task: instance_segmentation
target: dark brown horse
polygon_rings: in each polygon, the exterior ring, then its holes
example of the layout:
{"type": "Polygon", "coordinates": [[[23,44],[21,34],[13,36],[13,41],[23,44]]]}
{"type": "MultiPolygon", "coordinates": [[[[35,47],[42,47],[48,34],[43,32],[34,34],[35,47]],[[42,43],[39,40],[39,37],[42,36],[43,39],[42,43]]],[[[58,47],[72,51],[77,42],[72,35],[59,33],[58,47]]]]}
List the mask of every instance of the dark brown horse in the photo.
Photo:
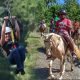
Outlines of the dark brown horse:
{"type": "Polygon", "coordinates": [[[73,37],[74,41],[78,46],[79,47],[78,43],[79,45],[80,34],[80,23],[78,21],[74,21],[73,24],[73,30],[74,30],[72,34],[72,39],[73,37]]]}
{"type": "Polygon", "coordinates": [[[46,29],[46,24],[44,20],[43,19],[39,26],[39,30],[41,33],[41,37],[43,33],[44,33],[46,29]]]}

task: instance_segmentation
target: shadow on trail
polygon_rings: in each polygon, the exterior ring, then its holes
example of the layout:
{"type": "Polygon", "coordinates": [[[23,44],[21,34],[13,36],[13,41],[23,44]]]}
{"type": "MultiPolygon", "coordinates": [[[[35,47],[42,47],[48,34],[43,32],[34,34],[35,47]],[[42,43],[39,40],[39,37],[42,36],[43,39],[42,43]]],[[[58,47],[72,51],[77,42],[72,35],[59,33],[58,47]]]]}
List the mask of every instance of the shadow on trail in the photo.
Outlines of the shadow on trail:
{"type": "Polygon", "coordinates": [[[34,71],[37,77],[36,80],[47,80],[48,76],[49,76],[48,72],[48,68],[37,68],[39,69],[34,69],[34,71]]]}
{"type": "MultiPolygon", "coordinates": [[[[49,69],[47,68],[37,68],[39,69],[34,69],[34,71],[37,77],[35,80],[47,80],[47,79],[49,76],[49,69]]],[[[53,70],[53,74],[61,72],[60,71],[60,69],[57,69],[53,68],[52,72],[53,70]]]]}
{"type": "Polygon", "coordinates": [[[80,68],[80,60],[76,60],[74,65],[76,65],[74,66],[80,68]]]}
{"type": "Polygon", "coordinates": [[[41,48],[37,48],[38,51],[45,54],[46,52],[45,48],[43,47],[39,47],[41,48]]]}

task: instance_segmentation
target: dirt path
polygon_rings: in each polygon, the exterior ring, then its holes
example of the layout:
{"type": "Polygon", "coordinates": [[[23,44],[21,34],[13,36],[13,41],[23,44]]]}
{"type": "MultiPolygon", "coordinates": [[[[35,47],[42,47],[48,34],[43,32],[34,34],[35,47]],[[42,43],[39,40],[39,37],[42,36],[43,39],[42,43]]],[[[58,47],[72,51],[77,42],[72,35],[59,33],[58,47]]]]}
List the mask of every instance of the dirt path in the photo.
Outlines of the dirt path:
{"type": "MultiPolygon", "coordinates": [[[[39,51],[38,55],[39,57],[36,62],[35,71],[35,75],[36,73],[37,79],[35,80],[47,80],[48,74],[49,76],[48,71],[48,64],[49,62],[50,61],[46,60],[46,55],[44,53],[44,48],[42,47],[44,47],[42,39],[39,39],[42,41],[40,41],[42,45],[41,48],[38,49],[39,51]]],[[[77,80],[75,79],[80,79],[80,70],[79,65],[77,66],[73,66],[73,70],[71,73],[70,68],[70,63],[66,62],[66,71],[63,77],[63,79],[67,79],[67,80],[71,79],[72,80],[72,79],[77,80]]],[[[59,67],[59,60],[56,59],[53,64],[54,65],[53,69],[53,73],[55,76],[59,75],[58,72],[60,72],[55,70],[57,69],[58,71],[59,67]]]]}

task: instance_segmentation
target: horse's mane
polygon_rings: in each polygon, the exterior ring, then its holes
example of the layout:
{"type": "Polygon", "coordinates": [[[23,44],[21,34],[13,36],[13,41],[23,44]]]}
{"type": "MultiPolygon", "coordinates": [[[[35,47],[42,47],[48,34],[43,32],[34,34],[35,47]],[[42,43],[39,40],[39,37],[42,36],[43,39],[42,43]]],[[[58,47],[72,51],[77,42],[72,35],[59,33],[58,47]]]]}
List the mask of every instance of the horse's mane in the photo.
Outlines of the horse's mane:
{"type": "Polygon", "coordinates": [[[48,39],[54,39],[55,41],[60,39],[61,37],[61,36],[55,33],[50,33],[46,35],[46,39],[50,40],[48,39]]]}
{"type": "Polygon", "coordinates": [[[51,33],[46,35],[46,39],[44,40],[48,41],[52,41],[53,42],[55,46],[57,46],[61,43],[59,42],[62,42],[62,37],[59,35],[55,33],[51,33]]]}

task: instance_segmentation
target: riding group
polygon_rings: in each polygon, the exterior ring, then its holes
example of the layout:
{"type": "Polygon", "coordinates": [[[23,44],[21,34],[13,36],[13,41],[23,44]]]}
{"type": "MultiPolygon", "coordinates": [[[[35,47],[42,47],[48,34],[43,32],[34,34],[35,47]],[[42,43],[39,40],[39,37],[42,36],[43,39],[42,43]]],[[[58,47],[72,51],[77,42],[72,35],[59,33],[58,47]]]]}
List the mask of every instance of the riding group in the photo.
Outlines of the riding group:
{"type": "Polygon", "coordinates": [[[67,12],[65,10],[61,9],[58,14],[59,18],[57,18],[56,22],[55,19],[51,19],[50,24],[50,29],[48,34],[45,34],[44,32],[47,27],[46,26],[46,25],[43,19],[42,23],[40,25],[39,30],[40,28],[41,36],[45,37],[44,38],[44,42],[46,51],[47,59],[51,60],[50,61],[49,66],[49,74],[50,74],[49,78],[54,79],[55,77],[52,72],[52,64],[53,62],[57,57],[60,61],[60,75],[59,79],[61,80],[63,75],[65,71],[65,59],[68,54],[70,57],[71,67],[71,71],[73,70],[72,67],[74,62],[76,62],[76,60],[80,59],[80,53],[79,49],[75,43],[75,39],[76,39],[75,37],[77,37],[78,40],[78,36],[80,35],[80,24],[75,18],[75,21],[72,21],[65,16],[67,16],[67,12]],[[44,24],[45,24],[44,26],[43,24],[44,24]]]}

